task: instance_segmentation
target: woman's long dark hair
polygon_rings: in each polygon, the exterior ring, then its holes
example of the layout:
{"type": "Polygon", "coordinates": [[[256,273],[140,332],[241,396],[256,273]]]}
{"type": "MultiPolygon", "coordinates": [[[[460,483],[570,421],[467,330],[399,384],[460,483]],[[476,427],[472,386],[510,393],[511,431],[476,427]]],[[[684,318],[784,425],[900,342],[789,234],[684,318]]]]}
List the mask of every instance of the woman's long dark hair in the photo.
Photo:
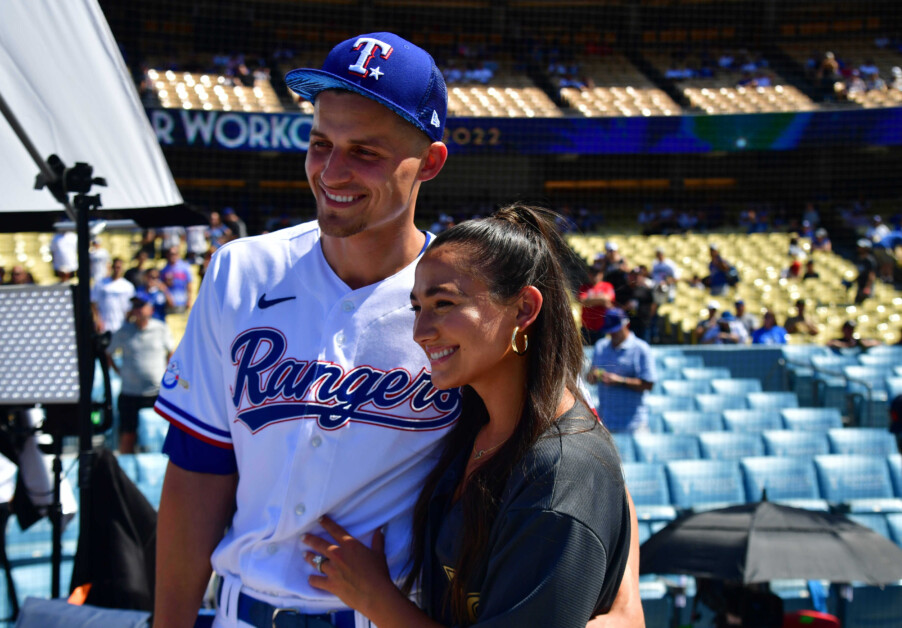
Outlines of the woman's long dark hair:
{"type": "MultiPolygon", "coordinates": [[[[567,279],[561,261],[567,258],[567,247],[555,226],[555,214],[543,208],[514,204],[500,209],[488,218],[464,222],[439,234],[431,246],[432,250],[444,246],[461,247],[473,275],[485,281],[493,298],[502,303],[513,301],[526,286],[535,286],[544,297],[539,316],[528,329],[527,378],[520,421],[514,433],[494,455],[471,474],[460,496],[465,527],[448,600],[452,617],[460,624],[472,623],[467,604],[469,586],[486,554],[490,531],[498,510],[499,498],[514,468],[554,421],[557,409],[566,389],[580,397],[578,382],[583,356],[581,341],[572,311],[567,279]]],[[[471,446],[476,432],[490,419],[481,398],[466,385],[462,391],[461,419],[444,440],[444,449],[439,462],[427,479],[415,508],[411,570],[402,588],[409,594],[423,566],[426,528],[429,501],[440,479],[459,453],[471,446]]],[[[520,404],[522,399],[510,399],[512,405],[520,404]]]]}

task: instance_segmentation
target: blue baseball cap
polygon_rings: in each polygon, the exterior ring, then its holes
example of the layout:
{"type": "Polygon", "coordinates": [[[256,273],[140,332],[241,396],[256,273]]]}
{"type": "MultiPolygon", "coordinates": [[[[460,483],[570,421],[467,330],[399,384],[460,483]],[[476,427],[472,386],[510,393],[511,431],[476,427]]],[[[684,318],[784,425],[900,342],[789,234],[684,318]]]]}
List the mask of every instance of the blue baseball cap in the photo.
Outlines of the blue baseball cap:
{"type": "Polygon", "coordinates": [[[599,332],[602,336],[620,331],[623,327],[629,323],[629,319],[625,312],[619,308],[610,308],[605,314],[604,322],[599,332]]]}
{"type": "Polygon", "coordinates": [[[335,46],[329,54],[320,70],[304,68],[296,69],[287,73],[285,79],[287,86],[302,97],[312,102],[321,91],[332,89],[350,91],[374,100],[392,110],[424,133],[434,141],[441,141],[447,113],[447,91],[443,76],[428,52],[394,34],[385,31],[353,37],[335,46]]]}

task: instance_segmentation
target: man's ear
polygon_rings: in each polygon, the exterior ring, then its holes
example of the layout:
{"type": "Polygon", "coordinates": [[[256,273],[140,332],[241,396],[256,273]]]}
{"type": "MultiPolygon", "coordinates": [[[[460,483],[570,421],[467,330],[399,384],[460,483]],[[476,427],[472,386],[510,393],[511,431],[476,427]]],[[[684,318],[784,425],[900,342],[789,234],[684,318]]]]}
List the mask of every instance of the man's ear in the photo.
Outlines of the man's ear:
{"type": "Polygon", "coordinates": [[[531,285],[523,289],[518,299],[517,324],[521,330],[526,331],[529,326],[535,321],[541,310],[543,302],[543,297],[539,289],[531,285]]]}
{"type": "Polygon", "coordinates": [[[447,146],[441,142],[433,142],[428,149],[422,166],[418,176],[418,180],[423,181],[431,180],[437,176],[446,162],[448,154],[447,146]]]}

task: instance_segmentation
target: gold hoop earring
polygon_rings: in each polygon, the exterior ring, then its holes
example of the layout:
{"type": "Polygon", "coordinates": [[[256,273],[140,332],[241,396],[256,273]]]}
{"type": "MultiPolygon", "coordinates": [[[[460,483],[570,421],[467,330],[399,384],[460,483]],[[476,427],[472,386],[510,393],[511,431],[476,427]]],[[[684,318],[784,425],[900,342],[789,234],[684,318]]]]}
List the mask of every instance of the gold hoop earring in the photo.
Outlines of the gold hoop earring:
{"type": "Polygon", "coordinates": [[[524,355],[528,348],[528,337],[524,332],[524,346],[522,351],[518,349],[517,342],[517,334],[519,331],[519,327],[515,325],[512,335],[511,342],[511,346],[514,353],[518,355],[524,355]]]}

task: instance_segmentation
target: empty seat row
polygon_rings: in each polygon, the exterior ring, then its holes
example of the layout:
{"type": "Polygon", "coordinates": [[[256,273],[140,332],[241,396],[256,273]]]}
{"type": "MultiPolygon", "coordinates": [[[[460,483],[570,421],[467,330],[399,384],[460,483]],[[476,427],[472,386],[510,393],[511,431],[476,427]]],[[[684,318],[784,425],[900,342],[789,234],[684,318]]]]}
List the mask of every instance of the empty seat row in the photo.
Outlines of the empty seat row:
{"type": "Polygon", "coordinates": [[[830,407],[766,409],[741,407],[739,402],[730,403],[731,396],[719,395],[698,395],[694,397],[687,397],[647,394],[643,401],[649,409],[651,430],[656,432],[665,431],[711,431],[716,430],[739,431],[760,431],[777,429],[822,430],[842,427],[842,416],[838,409],[830,407]],[[719,421],[715,417],[721,417],[723,422],[719,421]]]}
{"type": "Polygon", "coordinates": [[[678,460],[666,462],[643,462],[623,463],[624,476],[640,517],[647,520],[669,520],[668,509],[704,509],[729,504],[758,501],[766,493],[766,499],[797,506],[824,510],[833,505],[840,505],[852,512],[902,512],[902,461],[899,454],[881,457],[839,454],[829,454],[812,457],[753,456],[737,460],[678,460]]]}
{"type": "Polygon", "coordinates": [[[709,459],[714,460],[737,460],[745,457],[766,455],[794,457],[807,457],[830,454],[850,454],[883,457],[897,453],[896,439],[888,431],[875,428],[838,428],[825,431],[769,430],[762,432],[735,432],[711,431],[696,433],[660,433],[614,434],[615,442],[623,462],[665,462],[675,460],[709,459]]]}

